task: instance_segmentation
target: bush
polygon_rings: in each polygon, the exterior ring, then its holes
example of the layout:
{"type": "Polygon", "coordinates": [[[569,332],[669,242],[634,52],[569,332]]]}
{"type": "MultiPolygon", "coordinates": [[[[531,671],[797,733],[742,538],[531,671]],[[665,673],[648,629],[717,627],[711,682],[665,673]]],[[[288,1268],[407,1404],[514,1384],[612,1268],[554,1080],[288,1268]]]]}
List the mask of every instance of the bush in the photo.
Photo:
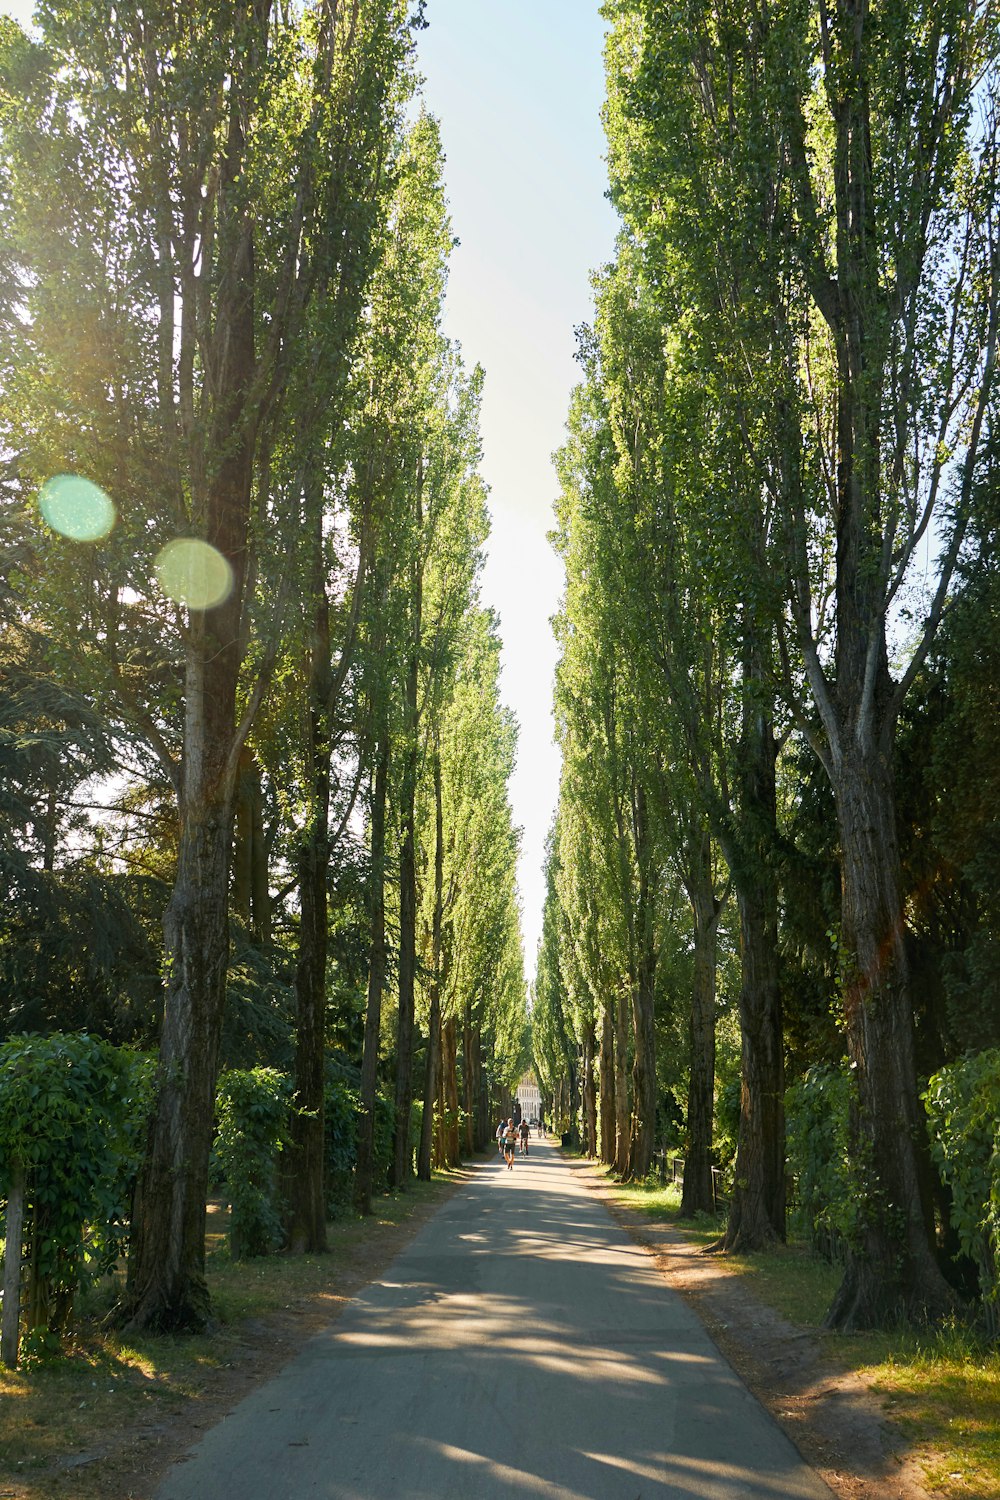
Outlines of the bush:
{"type": "Polygon", "coordinates": [[[357,1140],[359,1109],[359,1091],[340,1070],[328,1065],[324,1097],[325,1133],[325,1193],[328,1213],[333,1218],[350,1198],[357,1158],[357,1140]]]}
{"type": "Polygon", "coordinates": [[[792,1222],[810,1242],[815,1252],[830,1260],[841,1259],[857,1228],[858,1183],[851,1161],[849,1145],[849,1121],[852,1084],[848,1072],[817,1065],[785,1092],[788,1166],[797,1183],[792,1222]]]}
{"type": "Polygon", "coordinates": [[[23,1172],[25,1199],[25,1236],[30,1278],[24,1318],[35,1345],[49,1333],[55,1343],[70,1324],[75,1296],[84,1275],[100,1275],[114,1267],[126,1248],[133,1187],[152,1101],[153,1061],[86,1034],[56,1034],[19,1036],[0,1045],[0,1196],[6,1204],[16,1170],[23,1172]]]}
{"type": "Polygon", "coordinates": [[[927,1109],[932,1157],[952,1195],[951,1221],[963,1251],[977,1266],[985,1319],[993,1336],[1000,1332],[1000,1048],[965,1057],[932,1075],[923,1098],[927,1109]]]}
{"type": "Polygon", "coordinates": [[[235,1260],[270,1254],[282,1244],[284,1232],[278,1183],[278,1157],[288,1141],[292,1091],[291,1079],[274,1069],[260,1067],[247,1070],[228,1069],[220,1076],[216,1106],[218,1126],[215,1149],[216,1167],[224,1181],[231,1208],[230,1251],[235,1260]]]}

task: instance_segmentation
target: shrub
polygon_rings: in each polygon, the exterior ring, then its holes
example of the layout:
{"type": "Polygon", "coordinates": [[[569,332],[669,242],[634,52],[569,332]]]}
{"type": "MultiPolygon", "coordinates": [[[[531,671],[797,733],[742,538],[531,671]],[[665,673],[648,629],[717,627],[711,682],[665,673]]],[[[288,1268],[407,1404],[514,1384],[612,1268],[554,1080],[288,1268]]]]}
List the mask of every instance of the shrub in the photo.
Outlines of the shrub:
{"type": "Polygon", "coordinates": [[[849,1121],[852,1084],[848,1072],[816,1065],[785,1093],[788,1163],[797,1185],[792,1221],[817,1253],[831,1260],[841,1258],[857,1229],[858,1190],[849,1150],[849,1121]]]}
{"type": "Polygon", "coordinates": [[[25,1235],[29,1274],[25,1321],[36,1346],[49,1333],[55,1343],[70,1324],[75,1295],[85,1274],[99,1275],[114,1267],[126,1246],[133,1188],[152,1100],[153,1060],[85,1034],[56,1034],[16,1036],[0,1046],[0,1197],[6,1202],[16,1169],[23,1173],[25,1197],[25,1235]]]}
{"type": "Polygon", "coordinates": [[[325,1131],[325,1193],[328,1213],[334,1217],[350,1198],[357,1157],[357,1141],[359,1110],[359,1091],[340,1070],[328,1066],[324,1097],[325,1131]]]}
{"type": "Polygon", "coordinates": [[[220,1076],[216,1106],[218,1127],[215,1148],[216,1167],[221,1173],[231,1207],[230,1250],[234,1259],[246,1259],[269,1254],[281,1245],[284,1233],[278,1184],[278,1158],[289,1137],[292,1084],[287,1076],[271,1068],[260,1067],[247,1070],[228,1069],[220,1076]]]}
{"type": "Polygon", "coordinates": [[[977,1265],[984,1316],[993,1336],[1000,1332],[1000,1049],[993,1049],[959,1059],[932,1076],[923,1098],[927,1109],[932,1157],[952,1195],[951,1220],[963,1252],[977,1265]]]}

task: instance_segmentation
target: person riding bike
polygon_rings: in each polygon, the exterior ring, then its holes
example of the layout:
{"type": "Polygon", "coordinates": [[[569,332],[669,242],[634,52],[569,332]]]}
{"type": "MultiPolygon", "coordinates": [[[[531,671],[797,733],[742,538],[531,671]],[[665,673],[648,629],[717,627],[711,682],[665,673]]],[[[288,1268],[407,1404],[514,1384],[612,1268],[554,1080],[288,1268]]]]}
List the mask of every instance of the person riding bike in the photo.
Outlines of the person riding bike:
{"type": "Polygon", "coordinates": [[[528,1155],[528,1142],[530,1131],[528,1123],[526,1119],[522,1119],[519,1129],[520,1141],[520,1149],[522,1154],[528,1155]]]}

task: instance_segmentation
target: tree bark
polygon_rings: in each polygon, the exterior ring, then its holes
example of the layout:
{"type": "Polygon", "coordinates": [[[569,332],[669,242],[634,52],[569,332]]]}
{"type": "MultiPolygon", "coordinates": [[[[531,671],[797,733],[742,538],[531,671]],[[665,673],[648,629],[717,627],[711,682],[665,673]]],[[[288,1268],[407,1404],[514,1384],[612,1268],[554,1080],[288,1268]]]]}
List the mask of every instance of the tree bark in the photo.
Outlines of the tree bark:
{"type": "Polygon", "coordinates": [[[432,759],[432,768],[435,802],[435,834],[434,899],[431,942],[430,1012],[428,1027],[428,1047],[421,1138],[418,1156],[417,1177],[427,1181],[431,1180],[431,1161],[433,1137],[433,1117],[440,1062],[440,1006],[444,885],[443,808],[440,751],[436,746],[432,759]]]}
{"type": "Polygon", "coordinates": [[[417,1159],[417,1176],[419,1180],[430,1181],[433,1161],[441,1159],[435,1147],[435,1122],[438,1111],[441,1074],[441,1029],[440,996],[436,985],[432,985],[428,1023],[427,1064],[425,1072],[421,1134],[417,1159]]]}
{"type": "Polygon", "coordinates": [[[4,1288],[2,1322],[0,1326],[0,1360],[9,1369],[16,1368],[18,1361],[20,1325],[20,1314],[25,1188],[24,1172],[19,1162],[11,1162],[8,1169],[9,1175],[8,1196],[5,1221],[4,1270],[4,1288]]]}
{"type": "MultiPolygon", "coordinates": [[[[146,1156],[137,1183],[133,1221],[134,1231],[125,1293],[120,1313],[127,1328],[161,1331],[203,1330],[209,1318],[209,1298],[204,1276],[204,1245],[208,1171],[228,952],[229,800],[217,781],[198,798],[186,797],[176,880],[164,921],[168,971],[158,1073],[158,1088],[146,1156]]],[[[207,770],[208,744],[200,765],[207,770]]]]}
{"type": "Polygon", "coordinates": [[[207,448],[217,461],[205,485],[205,538],[227,560],[233,578],[228,596],[216,608],[190,612],[186,643],[184,750],[179,803],[179,843],[175,884],[164,919],[166,981],[157,1091],[146,1156],[137,1184],[127,1282],[118,1317],[129,1329],[171,1330],[204,1328],[211,1310],[204,1275],[204,1243],[209,1161],[229,943],[229,880],[236,770],[236,690],[242,654],[242,617],[257,418],[247,405],[255,373],[254,228],[238,204],[245,152],[241,98],[234,82],[219,193],[219,233],[229,238],[227,274],[219,294],[213,331],[213,409],[207,448]]]}
{"type": "Polygon", "coordinates": [[[712,1137],[714,1105],[716,975],[716,947],[720,908],[715,892],[711,866],[711,842],[707,829],[695,833],[690,874],[690,895],[694,920],[694,970],[690,1026],[690,1070],[687,1109],[687,1141],[681,1211],[683,1217],[691,1217],[699,1212],[714,1213],[714,1199],[712,1179],[712,1137]]]}
{"type": "Polygon", "coordinates": [[[405,694],[406,717],[400,802],[401,845],[399,863],[399,942],[395,1128],[390,1183],[395,1189],[405,1188],[411,1174],[410,1118],[412,1099],[413,1037],[415,1014],[416,932],[417,888],[415,807],[419,752],[419,686],[422,631],[422,560],[419,555],[423,538],[422,475],[418,478],[415,505],[417,554],[411,570],[411,628],[405,694]]]}
{"type": "Polygon", "coordinates": [[[322,507],[314,502],[313,575],[311,591],[314,603],[309,662],[309,699],[305,751],[307,814],[298,852],[300,916],[296,989],[296,1026],[295,1091],[288,1149],[282,1153],[282,1181],[286,1206],[286,1245],[293,1254],[323,1253],[327,1250],[324,1174],[325,1159],[324,1092],[326,981],[328,934],[328,904],[327,885],[330,850],[329,826],[332,738],[329,715],[331,635],[328,598],[323,577],[322,507]]]}
{"type": "Polygon", "coordinates": [[[726,1232],[720,1247],[727,1251],[742,1252],[764,1249],[785,1238],[785,1154],[782,1011],[777,971],[777,902],[772,880],[764,878],[758,890],[737,891],[740,920],[742,971],[740,998],[741,1042],[741,1108],[733,1189],[726,1232]]]}
{"type": "Polygon", "coordinates": [[[600,1160],[607,1165],[612,1165],[615,1157],[615,1116],[614,1025],[611,1003],[605,1002],[601,1011],[600,1070],[600,1160]]]}
{"type": "Polygon", "coordinates": [[[250,773],[252,758],[249,748],[244,746],[241,752],[236,797],[233,853],[232,908],[235,914],[240,917],[248,928],[251,922],[252,902],[252,789],[250,773]]]}
{"type": "Polygon", "coordinates": [[[271,904],[269,881],[269,853],[264,827],[263,800],[260,767],[255,757],[251,757],[251,805],[250,809],[251,861],[250,875],[251,913],[251,930],[254,942],[261,947],[270,945],[272,935],[271,904]]]}
{"type": "Polygon", "coordinates": [[[445,1166],[454,1167],[460,1164],[457,1068],[457,1020],[452,1014],[444,1022],[442,1028],[443,1131],[445,1166]]]}
{"type": "Polygon", "coordinates": [[[386,972],[385,893],[385,814],[390,752],[390,738],[387,725],[383,720],[378,740],[370,817],[371,864],[369,973],[360,1092],[354,1198],[356,1208],[363,1214],[371,1214],[374,1179],[374,1134],[382,1002],[386,972]]]}
{"type": "Polygon", "coordinates": [[[755,700],[765,677],[756,641],[749,641],[746,654],[740,778],[741,786],[738,842],[729,861],[739,908],[742,973],[740,997],[741,1047],[741,1106],[734,1180],[726,1231],[720,1246],[727,1251],[758,1251],[785,1239],[785,1144],[783,1028],[778,968],[778,893],[772,858],[777,839],[776,754],[770,708],[755,700]]]}
{"type": "Polygon", "coordinates": [[[620,991],[613,1001],[615,1030],[614,1036],[615,1118],[615,1145],[613,1162],[615,1174],[624,1178],[628,1172],[630,1133],[630,1114],[628,1080],[628,1024],[627,1001],[620,991]]]}
{"type": "Polygon", "coordinates": [[[480,1147],[475,1137],[477,1085],[476,1048],[473,1033],[471,998],[467,995],[464,1008],[463,1029],[462,1102],[464,1117],[464,1156],[471,1157],[480,1147]]]}
{"type": "Polygon", "coordinates": [[[652,853],[645,792],[639,783],[633,794],[633,818],[635,853],[639,882],[636,922],[637,971],[632,990],[634,1036],[633,1091],[633,1115],[629,1157],[629,1177],[642,1181],[650,1170],[655,1140],[657,1088],[655,1054],[655,979],[657,958],[655,945],[654,898],[650,875],[652,853]]]}
{"type": "Polygon", "coordinates": [[[925,1199],[916,1145],[922,1126],[917,1095],[912,1013],[899,876],[891,749],[883,743],[875,753],[846,755],[834,780],[842,855],[842,947],[849,966],[842,979],[849,1059],[857,1093],[852,1122],[853,1159],[861,1180],[860,1215],[857,1242],[849,1251],[844,1278],[827,1314],[825,1325],[848,1331],[944,1315],[955,1303],[933,1255],[931,1207],[925,1199]]]}
{"type": "Polygon", "coordinates": [[[593,1021],[588,1019],[584,1024],[583,1031],[582,1084],[583,1136],[583,1149],[590,1158],[597,1155],[597,1090],[594,1065],[596,1045],[596,1040],[593,1021]]]}

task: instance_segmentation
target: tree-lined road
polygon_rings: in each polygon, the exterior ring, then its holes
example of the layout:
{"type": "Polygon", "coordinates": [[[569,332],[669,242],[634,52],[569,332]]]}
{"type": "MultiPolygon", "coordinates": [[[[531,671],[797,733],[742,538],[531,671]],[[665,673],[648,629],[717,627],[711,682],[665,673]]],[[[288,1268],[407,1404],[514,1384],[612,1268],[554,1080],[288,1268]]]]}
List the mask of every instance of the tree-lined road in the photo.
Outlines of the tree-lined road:
{"type": "Polygon", "coordinates": [[[806,1465],[720,1355],[696,1318],[551,1146],[537,1142],[509,1173],[498,1159],[477,1167],[470,1184],[451,1198],[387,1272],[273,1380],[256,1391],[208,1435],[157,1491],[157,1500],[195,1500],[252,1495],[255,1500],[373,1500],[524,1497],[578,1500],[829,1500],[830,1491],[806,1465]]]}

